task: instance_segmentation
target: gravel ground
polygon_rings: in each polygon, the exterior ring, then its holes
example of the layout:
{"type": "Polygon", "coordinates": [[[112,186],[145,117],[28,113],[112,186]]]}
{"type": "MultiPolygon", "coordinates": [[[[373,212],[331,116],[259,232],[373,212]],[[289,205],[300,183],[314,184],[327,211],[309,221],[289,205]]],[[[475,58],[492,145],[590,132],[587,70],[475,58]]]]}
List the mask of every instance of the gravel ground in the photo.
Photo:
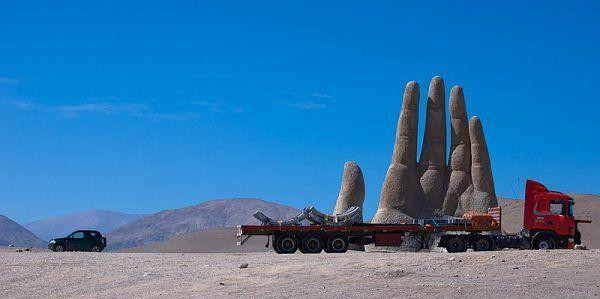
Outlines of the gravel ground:
{"type": "Polygon", "coordinates": [[[531,298],[581,298],[598,297],[600,293],[600,250],[577,251],[571,250],[531,251],[510,250],[493,252],[470,252],[455,254],[431,252],[409,253],[361,253],[305,255],[278,255],[272,252],[262,253],[199,254],[107,253],[0,252],[0,298],[64,297],[91,297],[130,298],[135,297],[206,298],[260,297],[277,298],[304,297],[381,298],[450,297],[504,298],[508,297],[531,298]],[[249,263],[247,268],[239,268],[242,263],[249,263]]]}

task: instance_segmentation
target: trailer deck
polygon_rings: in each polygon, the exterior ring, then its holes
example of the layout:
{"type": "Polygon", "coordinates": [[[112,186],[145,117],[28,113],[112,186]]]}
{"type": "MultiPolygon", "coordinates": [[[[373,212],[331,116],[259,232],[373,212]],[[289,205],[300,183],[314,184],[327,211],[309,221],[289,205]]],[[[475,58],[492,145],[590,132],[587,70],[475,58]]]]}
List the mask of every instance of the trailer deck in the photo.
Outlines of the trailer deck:
{"type": "MultiPolygon", "coordinates": [[[[471,214],[461,218],[452,217],[415,219],[412,223],[389,224],[351,223],[344,225],[322,224],[298,225],[278,225],[274,224],[252,225],[244,225],[238,226],[238,245],[243,245],[252,235],[272,236],[274,250],[279,253],[291,253],[298,249],[304,253],[315,253],[323,249],[327,252],[346,252],[349,243],[360,245],[375,244],[375,246],[400,246],[406,237],[418,237],[424,245],[429,236],[436,233],[442,233],[467,234],[472,236],[459,238],[466,244],[456,244],[458,250],[467,246],[468,242],[473,243],[480,239],[485,239],[486,244],[482,247],[492,248],[495,240],[481,234],[501,231],[501,207],[490,208],[487,214],[471,214]]],[[[447,239],[458,239],[451,237],[447,239]]]]}

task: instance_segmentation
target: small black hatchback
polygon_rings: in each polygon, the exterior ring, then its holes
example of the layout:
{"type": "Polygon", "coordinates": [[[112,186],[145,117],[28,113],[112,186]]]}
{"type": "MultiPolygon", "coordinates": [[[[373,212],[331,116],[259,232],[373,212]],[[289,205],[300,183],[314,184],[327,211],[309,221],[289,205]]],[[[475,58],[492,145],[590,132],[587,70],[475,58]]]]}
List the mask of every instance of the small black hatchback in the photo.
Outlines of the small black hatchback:
{"type": "Polygon", "coordinates": [[[53,251],[59,252],[66,251],[84,251],[101,252],[105,248],[107,243],[106,238],[101,235],[101,233],[95,230],[77,230],[72,233],[66,237],[61,238],[57,238],[50,240],[48,244],[48,248],[53,251]]]}

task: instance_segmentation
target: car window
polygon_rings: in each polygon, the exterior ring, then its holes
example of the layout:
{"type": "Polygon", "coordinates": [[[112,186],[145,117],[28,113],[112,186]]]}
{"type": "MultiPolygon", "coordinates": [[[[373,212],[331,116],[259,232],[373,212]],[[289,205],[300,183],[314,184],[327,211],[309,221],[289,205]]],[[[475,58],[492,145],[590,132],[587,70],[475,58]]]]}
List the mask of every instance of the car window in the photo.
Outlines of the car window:
{"type": "Polygon", "coordinates": [[[82,232],[75,232],[77,233],[73,233],[70,237],[71,238],[79,239],[83,239],[84,237],[84,233],[82,232]]]}
{"type": "Polygon", "coordinates": [[[89,232],[90,237],[94,238],[98,237],[97,236],[96,232],[89,232]]]}
{"type": "Polygon", "coordinates": [[[559,215],[563,214],[563,205],[559,203],[551,203],[550,205],[550,209],[552,213],[552,214],[559,215]]]}

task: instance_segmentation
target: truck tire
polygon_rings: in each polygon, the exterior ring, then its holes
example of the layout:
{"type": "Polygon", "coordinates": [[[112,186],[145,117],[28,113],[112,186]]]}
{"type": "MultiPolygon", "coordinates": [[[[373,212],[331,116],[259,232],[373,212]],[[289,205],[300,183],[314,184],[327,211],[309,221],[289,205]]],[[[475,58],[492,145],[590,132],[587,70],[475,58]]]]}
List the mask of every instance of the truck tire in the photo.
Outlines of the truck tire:
{"type": "Polygon", "coordinates": [[[291,254],[295,252],[298,248],[298,241],[294,235],[290,234],[280,234],[276,239],[275,245],[277,249],[276,250],[278,253],[283,254],[291,254]]]}
{"type": "Polygon", "coordinates": [[[461,252],[465,252],[467,248],[465,240],[460,236],[452,236],[447,238],[445,247],[448,252],[450,253],[461,252]]]}
{"type": "Polygon", "coordinates": [[[542,236],[538,238],[535,243],[535,249],[541,250],[554,249],[556,248],[556,243],[552,237],[548,236],[542,236]]]}
{"type": "Polygon", "coordinates": [[[327,245],[328,243],[328,238],[327,236],[323,236],[321,240],[324,245],[323,247],[323,251],[326,253],[331,253],[330,249],[329,251],[329,246],[327,245]]]}
{"type": "Polygon", "coordinates": [[[278,248],[276,244],[277,236],[278,235],[274,236],[273,236],[271,244],[273,248],[273,249],[277,254],[281,254],[281,253],[278,248]]]}
{"type": "Polygon", "coordinates": [[[333,235],[328,238],[328,239],[326,244],[328,252],[331,253],[342,253],[346,252],[349,246],[348,238],[342,235],[333,235]]]}
{"type": "Polygon", "coordinates": [[[489,251],[493,249],[493,242],[490,237],[483,236],[481,236],[477,238],[473,244],[473,250],[476,251],[489,251]]]}
{"type": "Polygon", "coordinates": [[[319,237],[315,235],[306,235],[302,240],[301,248],[301,252],[303,253],[312,254],[319,253],[322,251],[323,247],[323,243],[320,237],[319,237]]]}

